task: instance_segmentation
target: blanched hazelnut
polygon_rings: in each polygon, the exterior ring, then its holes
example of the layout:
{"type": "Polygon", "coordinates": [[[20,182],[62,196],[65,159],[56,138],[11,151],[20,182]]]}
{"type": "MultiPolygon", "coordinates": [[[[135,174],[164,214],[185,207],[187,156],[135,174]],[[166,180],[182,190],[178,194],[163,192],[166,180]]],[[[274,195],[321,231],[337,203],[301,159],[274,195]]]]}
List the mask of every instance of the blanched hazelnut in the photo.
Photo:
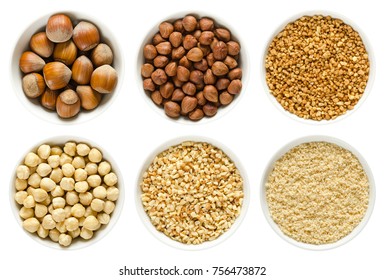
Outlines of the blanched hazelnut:
{"type": "Polygon", "coordinates": [[[39,221],[35,218],[29,218],[23,221],[23,228],[28,231],[28,232],[33,233],[37,231],[40,225],[39,221]]]}
{"type": "Polygon", "coordinates": [[[21,165],[17,167],[16,174],[17,178],[22,179],[28,179],[30,175],[30,169],[25,165],[21,165]]]}

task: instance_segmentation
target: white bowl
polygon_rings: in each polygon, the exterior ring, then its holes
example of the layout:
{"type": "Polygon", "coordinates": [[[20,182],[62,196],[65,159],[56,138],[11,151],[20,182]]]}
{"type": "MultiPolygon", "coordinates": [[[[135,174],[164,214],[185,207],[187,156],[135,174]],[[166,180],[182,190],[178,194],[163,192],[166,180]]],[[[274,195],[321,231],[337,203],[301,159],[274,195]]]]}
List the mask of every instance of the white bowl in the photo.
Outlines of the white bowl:
{"type": "Polygon", "coordinates": [[[326,124],[335,123],[335,122],[346,118],[356,111],[364,102],[369,94],[373,84],[375,75],[375,62],[374,57],[373,50],[364,32],[351,20],[340,14],[333,12],[321,10],[314,10],[302,12],[291,17],[286,20],[277,27],[272,35],[269,39],[267,43],[262,57],[261,64],[261,72],[262,84],[268,97],[278,110],[287,116],[293,119],[302,123],[309,124],[323,125],[326,124]],[[345,114],[341,115],[334,119],[330,120],[323,120],[319,121],[310,119],[305,119],[298,116],[284,109],[279,103],[276,99],[271,93],[267,85],[266,80],[266,76],[265,61],[268,51],[270,45],[275,36],[279,34],[285,27],[288,24],[295,21],[303,16],[313,16],[315,15],[330,16],[341,20],[345,23],[351,26],[354,30],[358,32],[364,44],[369,57],[370,69],[368,80],[366,86],[364,93],[358,102],[352,110],[348,110],[345,114]]]}
{"type": "Polygon", "coordinates": [[[182,137],[174,138],[162,144],[156,148],[148,155],[141,168],[137,178],[136,194],[135,196],[137,209],[140,217],[147,229],[158,239],[168,245],[177,248],[187,250],[200,250],[210,248],[219,244],[231,236],[240,225],[246,214],[248,208],[250,197],[250,189],[246,171],[239,160],[232,151],[223,144],[215,140],[209,138],[198,136],[184,136],[182,137]],[[178,145],[185,141],[206,142],[222,150],[234,163],[237,169],[238,169],[243,180],[243,187],[244,197],[241,212],[231,227],[216,239],[212,241],[207,241],[200,244],[194,245],[185,244],[172,239],[156,229],[151,222],[149,217],[143,207],[141,196],[142,193],[140,185],[143,179],[142,175],[147,169],[157,155],[172,146],[178,145]]]}
{"type": "Polygon", "coordinates": [[[11,178],[10,187],[10,201],[12,210],[21,229],[33,239],[39,243],[52,248],[67,250],[78,249],[92,245],[106,236],[116,223],[119,217],[123,207],[125,194],[124,193],[124,185],[122,173],[120,171],[117,164],[111,155],[107,153],[108,152],[93,141],[75,136],[57,136],[46,139],[34,145],[23,153],[22,157],[18,161],[11,178]],[[73,240],[70,246],[64,247],[53,241],[48,237],[44,239],[40,238],[36,233],[30,233],[22,228],[23,219],[19,215],[20,205],[16,203],[14,196],[16,192],[14,184],[16,176],[16,170],[18,166],[24,162],[24,158],[27,153],[31,151],[36,151],[39,146],[43,144],[48,144],[52,146],[56,145],[61,146],[70,141],[74,141],[77,143],[85,143],[92,147],[99,149],[102,153],[103,159],[107,161],[111,164],[112,170],[118,177],[119,198],[115,203],[115,208],[110,217],[110,222],[106,225],[102,225],[100,229],[94,232],[93,237],[89,240],[85,240],[79,237],[73,240]]]}
{"type": "Polygon", "coordinates": [[[140,94],[143,96],[148,105],[152,108],[159,114],[171,121],[183,124],[205,124],[215,119],[216,120],[222,117],[235,107],[242,97],[242,96],[246,94],[246,89],[248,81],[249,71],[249,63],[246,46],[234,28],[223,19],[220,16],[214,15],[204,12],[192,11],[194,12],[180,12],[161,19],[155,23],[153,27],[142,40],[142,43],[138,52],[137,65],[137,80],[140,94]],[[143,80],[141,74],[141,67],[145,62],[143,55],[143,49],[146,44],[151,43],[153,36],[159,31],[158,27],[160,23],[167,21],[171,22],[184,17],[187,15],[192,15],[198,18],[207,17],[213,19],[216,25],[220,27],[227,28],[231,33],[233,40],[238,41],[241,47],[238,63],[238,65],[242,70],[242,89],[240,93],[235,95],[233,101],[228,105],[218,108],[217,114],[212,117],[205,117],[198,121],[192,121],[182,116],[177,119],[170,118],[165,113],[163,107],[155,104],[148,93],[143,88],[143,80]]]}
{"type": "Polygon", "coordinates": [[[124,75],[124,71],[123,56],[119,46],[118,40],[114,36],[113,32],[109,30],[103,21],[81,13],[70,11],[63,11],[42,16],[32,23],[23,31],[15,45],[11,61],[11,68],[12,82],[14,87],[15,93],[21,102],[31,113],[44,120],[59,124],[76,124],[85,122],[94,118],[108,109],[119,94],[124,75]],[[112,66],[114,67],[118,74],[118,81],[113,93],[104,95],[98,107],[90,111],[83,110],[75,117],[68,119],[63,119],[59,117],[55,111],[51,111],[40,105],[40,98],[32,99],[28,98],[24,93],[22,87],[22,78],[24,75],[19,68],[19,60],[22,53],[29,49],[29,42],[32,35],[40,31],[44,31],[49,17],[58,13],[62,13],[68,15],[74,23],[76,23],[83,20],[91,22],[98,27],[101,37],[101,41],[109,45],[113,51],[114,57],[112,66]]]}
{"type": "Polygon", "coordinates": [[[271,159],[265,169],[261,184],[261,204],[264,215],[272,228],[279,236],[288,242],[299,247],[312,250],[323,250],[335,248],[347,243],[348,242],[358,235],[368,222],[374,207],[375,199],[375,184],[373,175],[368,164],[359,152],[354,148],[345,142],[339,139],[327,136],[316,135],[314,136],[310,136],[299,138],[287,144],[277,151],[275,155],[271,159]],[[365,214],[362,220],[354,229],[351,233],[339,240],[333,243],[319,245],[309,244],[297,241],[284,234],[273,220],[270,215],[268,204],[266,200],[266,184],[269,175],[273,169],[276,161],[293,148],[303,143],[307,143],[309,142],[326,142],[333,143],[353,153],[358,159],[362,166],[368,178],[369,184],[369,203],[365,214]]]}

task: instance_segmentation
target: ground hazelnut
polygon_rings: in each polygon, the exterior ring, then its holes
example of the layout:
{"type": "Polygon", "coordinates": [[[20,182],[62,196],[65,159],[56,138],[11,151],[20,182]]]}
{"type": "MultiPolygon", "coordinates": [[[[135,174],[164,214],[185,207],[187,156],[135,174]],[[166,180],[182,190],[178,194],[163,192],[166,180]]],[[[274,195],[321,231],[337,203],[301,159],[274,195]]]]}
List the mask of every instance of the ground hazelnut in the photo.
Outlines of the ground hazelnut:
{"type": "Polygon", "coordinates": [[[159,91],[163,98],[168,99],[170,98],[174,90],[174,86],[173,83],[169,82],[165,83],[166,84],[161,85],[159,91]]]}
{"type": "Polygon", "coordinates": [[[165,67],[165,71],[167,75],[167,76],[172,77],[176,75],[177,73],[177,66],[178,66],[176,62],[172,62],[170,63],[165,67]]]}
{"type": "Polygon", "coordinates": [[[182,23],[183,27],[186,31],[191,32],[195,30],[197,26],[197,20],[194,16],[188,15],[183,18],[182,23]]]}
{"type": "Polygon", "coordinates": [[[167,82],[167,76],[164,70],[160,69],[156,69],[151,75],[151,78],[155,84],[160,85],[161,85],[167,82]]]}
{"type": "Polygon", "coordinates": [[[215,34],[211,31],[203,31],[199,39],[199,42],[203,45],[209,45],[213,42],[215,34]]]}
{"type": "Polygon", "coordinates": [[[231,35],[229,31],[230,30],[228,30],[224,28],[218,28],[214,30],[215,34],[218,38],[218,39],[223,41],[226,42],[230,41],[231,37],[231,35]]]}
{"type": "Polygon", "coordinates": [[[204,116],[204,112],[202,111],[203,110],[198,108],[190,112],[188,116],[191,120],[196,121],[197,121],[203,118],[204,116]]]}
{"type": "Polygon", "coordinates": [[[203,54],[202,50],[197,47],[195,47],[190,50],[189,51],[186,56],[189,60],[194,62],[198,62],[203,59],[203,54]]]}
{"type": "Polygon", "coordinates": [[[191,82],[186,82],[182,87],[183,92],[187,95],[193,96],[196,92],[196,86],[191,82]]]}
{"type": "Polygon", "coordinates": [[[187,82],[189,80],[190,72],[187,68],[182,66],[178,66],[177,71],[177,76],[178,80],[182,81],[183,82],[187,82]]]}
{"type": "Polygon", "coordinates": [[[167,101],[164,105],[164,107],[166,115],[172,118],[176,118],[180,116],[180,113],[181,109],[179,104],[175,102],[171,101],[167,101]]]}
{"type": "Polygon", "coordinates": [[[159,54],[163,55],[167,55],[171,53],[172,47],[170,42],[163,42],[156,45],[156,49],[158,53],[159,54]]]}
{"type": "Polygon", "coordinates": [[[213,47],[213,54],[215,59],[218,60],[224,60],[227,56],[228,51],[227,50],[227,44],[222,41],[218,41],[213,47]]]}
{"type": "Polygon", "coordinates": [[[228,92],[232,94],[238,94],[240,93],[242,88],[242,84],[241,80],[237,79],[236,80],[232,80],[230,84],[227,89],[228,92]]]}
{"type": "Polygon", "coordinates": [[[210,117],[215,115],[216,114],[218,109],[215,105],[211,103],[208,103],[203,106],[203,111],[205,115],[210,117]]]}
{"type": "Polygon", "coordinates": [[[234,56],[238,55],[240,51],[240,47],[239,43],[238,43],[234,41],[231,41],[227,42],[227,44],[228,54],[234,56]]]}
{"type": "Polygon", "coordinates": [[[169,60],[167,56],[162,55],[158,55],[153,61],[154,66],[157,68],[163,68],[168,65],[169,60]]]}
{"type": "Polygon", "coordinates": [[[215,76],[222,76],[226,75],[229,71],[229,70],[226,64],[220,61],[216,61],[212,66],[212,71],[215,76]]]}
{"type": "Polygon", "coordinates": [[[181,104],[181,109],[183,113],[188,113],[195,109],[197,105],[197,99],[194,97],[189,96],[185,96],[182,101],[181,104]]]}
{"type": "Polygon", "coordinates": [[[150,60],[154,59],[157,55],[157,51],[155,47],[156,46],[154,46],[150,44],[146,44],[148,45],[145,45],[143,50],[143,54],[145,58],[146,59],[150,60]]]}
{"type": "Polygon", "coordinates": [[[184,92],[179,88],[178,88],[176,89],[175,89],[172,95],[171,100],[174,101],[182,101],[185,96],[184,92]]]}
{"type": "Polygon", "coordinates": [[[174,28],[172,24],[168,22],[162,22],[159,26],[159,32],[162,37],[163,38],[167,39],[171,35],[174,30],[174,28]]]}
{"type": "Polygon", "coordinates": [[[219,95],[219,100],[222,105],[226,105],[230,104],[233,100],[233,95],[228,93],[228,92],[225,91],[223,92],[219,95]]]}
{"type": "Polygon", "coordinates": [[[193,35],[187,34],[189,35],[186,35],[183,41],[183,46],[185,50],[189,50],[197,46],[198,41],[197,40],[193,35]]]}
{"type": "Polygon", "coordinates": [[[203,94],[206,100],[213,102],[218,102],[218,92],[215,86],[211,85],[207,85],[204,87],[203,94]]]}
{"type": "Polygon", "coordinates": [[[151,98],[154,103],[158,105],[161,105],[163,101],[163,98],[160,92],[159,91],[155,91],[151,93],[151,98]]]}
{"type": "Polygon", "coordinates": [[[179,47],[182,43],[183,39],[183,37],[182,33],[181,33],[177,31],[173,32],[172,32],[169,37],[169,40],[172,46],[175,48],[179,47]]]}

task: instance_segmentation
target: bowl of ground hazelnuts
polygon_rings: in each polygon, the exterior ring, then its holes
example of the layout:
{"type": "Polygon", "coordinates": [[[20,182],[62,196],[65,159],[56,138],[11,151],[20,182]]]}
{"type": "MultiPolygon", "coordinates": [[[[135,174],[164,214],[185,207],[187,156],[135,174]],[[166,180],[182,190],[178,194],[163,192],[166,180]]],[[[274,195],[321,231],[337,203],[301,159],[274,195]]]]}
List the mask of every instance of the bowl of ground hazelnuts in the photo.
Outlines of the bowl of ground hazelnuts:
{"type": "Polygon", "coordinates": [[[262,82],[270,100],[282,112],[292,118],[308,124],[328,124],[347,117],[357,110],[368,96],[375,76],[375,63],[372,49],[364,33],[355,23],[343,16],[330,11],[308,11],[291,17],[279,25],[268,42],[263,57],[261,65],[262,82]]]}
{"type": "Polygon", "coordinates": [[[248,67],[246,51],[240,39],[234,31],[227,23],[217,18],[201,13],[180,13],[157,22],[144,39],[138,55],[138,64],[137,68],[141,91],[147,102],[159,113],[178,122],[183,123],[203,122],[223,115],[233,108],[244,93],[248,67]]]}
{"type": "Polygon", "coordinates": [[[11,65],[11,69],[15,91],[22,103],[34,114],[44,119],[58,123],[80,123],[93,118],[106,110],[116,97],[123,78],[123,68],[122,57],[117,40],[114,37],[112,32],[100,20],[75,12],[59,12],[41,17],[27,27],[22,33],[15,45],[11,65]]]}
{"type": "Polygon", "coordinates": [[[61,249],[76,249],[83,248],[92,244],[103,238],[112,228],[117,221],[123,206],[124,196],[123,178],[115,161],[106,151],[96,144],[86,139],[70,136],[57,136],[40,142],[33,146],[25,152],[17,163],[10,184],[10,199],[12,208],[17,221],[28,235],[38,242],[49,247],[61,249]]]}

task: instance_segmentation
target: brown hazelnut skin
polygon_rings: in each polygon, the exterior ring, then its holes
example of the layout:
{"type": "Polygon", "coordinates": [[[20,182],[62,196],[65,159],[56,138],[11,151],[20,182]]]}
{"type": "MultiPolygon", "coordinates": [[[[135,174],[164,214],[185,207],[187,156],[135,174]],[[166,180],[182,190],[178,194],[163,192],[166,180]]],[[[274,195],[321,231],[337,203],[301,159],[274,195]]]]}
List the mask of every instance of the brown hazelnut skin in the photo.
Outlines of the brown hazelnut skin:
{"type": "Polygon", "coordinates": [[[164,108],[166,115],[172,118],[178,118],[180,116],[181,108],[179,104],[175,102],[171,101],[166,101],[168,102],[164,103],[164,108]]]}
{"type": "Polygon", "coordinates": [[[92,62],[95,67],[98,67],[105,64],[111,65],[113,62],[113,57],[114,59],[113,53],[111,49],[108,45],[104,43],[100,43],[92,50],[90,58],[92,62]]]}
{"type": "Polygon", "coordinates": [[[159,32],[162,37],[163,38],[167,39],[174,30],[174,28],[172,24],[168,22],[162,22],[159,26],[159,32]]]}
{"type": "Polygon", "coordinates": [[[178,66],[176,62],[172,62],[170,63],[165,67],[165,71],[167,75],[167,76],[171,77],[176,76],[177,72],[177,66],[178,66]]]}
{"type": "Polygon", "coordinates": [[[239,43],[238,43],[234,41],[231,41],[227,42],[227,44],[228,54],[234,56],[238,55],[240,51],[240,47],[239,43]]]}
{"type": "Polygon", "coordinates": [[[230,56],[226,56],[226,57],[223,62],[227,65],[225,66],[228,66],[229,69],[233,69],[237,67],[238,65],[237,61],[232,57],[230,56]]]}
{"type": "Polygon", "coordinates": [[[206,18],[201,18],[199,21],[199,26],[201,30],[205,31],[209,31],[213,29],[214,27],[214,21],[212,19],[206,18]]]}
{"type": "Polygon", "coordinates": [[[50,57],[52,55],[54,48],[54,43],[47,38],[46,32],[38,32],[31,37],[29,45],[30,45],[31,50],[40,56],[46,58],[50,57]]]}
{"type": "Polygon", "coordinates": [[[19,66],[21,71],[26,74],[28,73],[41,71],[44,67],[45,65],[45,61],[35,53],[30,51],[25,51],[21,56],[19,60],[19,66]]]}
{"type": "Polygon", "coordinates": [[[170,82],[168,82],[160,86],[159,91],[163,98],[168,99],[171,97],[174,91],[174,84],[170,82]]]}
{"type": "Polygon", "coordinates": [[[194,64],[194,68],[202,72],[205,72],[208,68],[208,64],[206,59],[202,59],[200,62],[195,62],[194,64]]]}
{"type": "Polygon", "coordinates": [[[36,98],[43,94],[45,90],[46,86],[46,85],[43,78],[40,74],[36,73],[30,73],[26,75],[25,75],[22,80],[22,85],[23,91],[27,97],[32,98],[36,98]]]}
{"type": "Polygon", "coordinates": [[[163,68],[168,64],[169,60],[167,56],[159,55],[154,58],[153,63],[156,68],[163,68]]]}
{"type": "Polygon", "coordinates": [[[183,46],[185,50],[189,50],[197,46],[198,41],[197,40],[193,35],[187,34],[189,35],[186,35],[183,41],[183,46]]]}
{"type": "Polygon", "coordinates": [[[163,42],[167,41],[159,34],[161,33],[157,33],[157,35],[156,33],[152,40],[153,45],[155,46],[160,43],[163,42]]]}
{"type": "Polygon", "coordinates": [[[216,78],[211,69],[208,69],[204,74],[204,83],[207,85],[212,85],[216,83],[216,78]]]}
{"type": "Polygon", "coordinates": [[[149,60],[153,60],[157,55],[157,51],[154,45],[148,44],[144,46],[143,53],[145,59],[149,60]]]}
{"type": "Polygon", "coordinates": [[[216,103],[214,102],[218,102],[218,92],[214,85],[207,85],[204,87],[203,94],[204,96],[207,100],[216,103]]]}
{"type": "Polygon", "coordinates": [[[156,50],[157,50],[158,54],[165,55],[167,55],[171,53],[172,49],[171,43],[169,42],[162,42],[155,46],[156,50]]]}
{"type": "Polygon", "coordinates": [[[229,87],[230,81],[230,80],[225,78],[221,78],[219,79],[218,79],[215,85],[215,86],[219,91],[227,89],[228,85],[229,87]]]}
{"type": "Polygon", "coordinates": [[[157,69],[151,74],[151,78],[153,82],[157,85],[161,85],[167,82],[167,76],[164,70],[162,69],[157,69]]]}
{"type": "Polygon", "coordinates": [[[169,39],[170,42],[173,47],[176,48],[180,46],[183,40],[183,36],[182,33],[178,32],[179,31],[174,31],[174,32],[170,34],[169,39]]]}
{"type": "Polygon", "coordinates": [[[53,91],[48,88],[47,87],[42,95],[41,94],[40,101],[41,105],[47,109],[54,111],[56,108],[56,102],[58,94],[56,91],[53,91]]]}
{"type": "Polygon", "coordinates": [[[197,26],[197,20],[194,16],[188,15],[183,18],[182,23],[183,27],[186,31],[191,32],[195,30],[197,26]]]}
{"type": "Polygon", "coordinates": [[[228,92],[225,91],[223,92],[219,95],[219,101],[222,105],[226,105],[230,104],[233,100],[234,96],[233,95],[228,93],[228,92]]]}
{"type": "Polygon", "coordinates": [[[242,77],[242,69],[240,68],[234,68],[236,69],[232,69],[228,74],[228,76],[230,80],[241,79],[242,77]]]}
{"type": "Polygon", "coordinates": [[[232,94],[238,94],[240,93],[242,88],[242,84],[241,80],[237,79],[236,80],[232,80],[230,84],[227,89],[228,92],[232,94]]]}
{"type": "Polygon", "coordinates": [[[189,80],[195,84],[200,84],[204,83],[204,74],[200,71],[198,70],[194,70],[190,72],[190,75],[189,80]]]}
{"type": "Polygon", "coordinates": [[[93,71],[91,77],[90,84],[92,88],[99,92],[104,94],[108,94],[112,93],[116,86],[118,81],[118,77],[117,73],[115,69],[109,65],[105,64],[105,65],[100,66],[93,71]]]}
{"type": "Polygon", "coordinates": [[[226,42],[230,41],[231,37],[231,34],[227,29],[223,28],[216,28],[214,32],[218,39],[223,41],[226,42]]]}
{"type": "Polygon", "coordinates": [[[49,63],[48,63],[44,66],[43,71],[44,79],[46,84],[51,90],[55,90],[63,88],[67,85],[71,78],[72,74],[72,72],[64,63],[60,62],[51,62],[49,63]]]}
{"type": "Polygon", "coordinates": [[[199,39],[199,42],[204,45],[209,45],[213,42],[215,34],[211,31],[203,31],[199,39]]]}
{"type": "Polygon", "coordinates": [[[178,66],[177,71],[177,76],[178,80],[182,81],[183,82],[187,82],[189,80],[190,72],[187,68],[182,66],[178,66]]]}
{"type": "Polygon", "coordinates": [[[195,96],[196,90],[196,86],[191,82],[186,82],[182,87],[183,92],[187,95],[193,96],[194,94],[195,96]]]}
{"type": "Polygon", "coordinates": [[[227,44],[222,41],[218,41],[213,47],[213,54],[215,59],[218,60],[224,60],[227,56],[228,51],[227,50],[227,44]]]}
{"type": "Polygon", "coordinates": [[[229,70],[226,64],[220,61],[215,61],[212,67],[212,71],[215,76],[222,76],[226,75],[229,71],[229,70]]]}
{"type": "Polygon", "coordinates": [[[203,106],[203,111],[205,115],[209,117],[213,116],[217,113],[218,107],[211,103],[208,103],[203,106]]]}
{"type": "Polygon", "coordinates": [[[163,98],[159,91],[155,91],[151,93],[151,98],[153,102],[157,105],[161,105],[163,101],[163,98]]]}
{"type": "Polygon", "coordinates": [[[185,96],[182,101],[181,104],[181,109],[184,114],[186,114],[190,112],[196,108],[197,104],[197,99],[194,97],[189,96],[185,96]]]}
{"type": "Polygon", "coordinates": [[[81,86],[77,86],[76,91],[81,101],[81,107],[86,110],[91,110],[95,108],[99,105],[102,98],[102,95],[98,92],[94,90],[89,86],[79,85],[81,86]]]}
{"type": "Polygon", "coordinates": [[[61,43],[56,44],[54,48],[53,56],[55,61],[59,61],[67,65],[68,66],[72,64],[75,60],[77,57],[77,48],[75,44],[72,40],[68,40],[68,41],[61,43]]]}
{"type": "Polygon", "coordinates": [[[190,119],[194,121],[198,121],[203,118],[205,114],[204,113],[202,110],[203,109],[196,108],[196,109],[190,112],[188,116],[189,118],[190,119]]]}
{"type": "Polygon", "coordinates": [[[177,31],[183,33],[185,30],[183,26],[182,19],[179,19],[175,21],[173,25],[174,29],[174,31],[177,31]]]}
{"type": "Polygon", "coordinates": [[[83,21],[81,21],[74,27],[73,32],[73,40],[76,45],[80,51],[88,51],[92,49],[98,45],[100,41],[100,36],[98,28],[93,24],[89,22],[83,21]]]}
{"type": "Polygon", "coordinates": [[[179,66],[182,66],[188,69],[190,69],[190,68],[192,64],[192,62],[185,56],[183,57],[179,60],[179,66]]]}
{"type": "Polygon", "coordinates": [[[156,86],[151,78],[148,78],[143,80],[143,86],[144,90],[153,91],[155,91],[156,87],[156,86]]]}
{"type": "Polygon", "coordinates": [[[176,89],[175,89],[172,95],[171,100],[174,101],[182,101],[185,96],[184,92],[179,88],[178,88],[176,89]]]}
{"type": "Polygon", "coordinates": [[[72,78],[76,83],[84,85],[89,84],[93,70],[93,65],[90,59],[83,55],[76,59],[72,66],[72,78]]]}
{"type": "Polygon", "coordinates": [[[151,77],[151,75],[154,70],[154,66],[152,64],[146,63],[142,65],[141,69],[141,73],[142,77],[147,78],[151,77]]]}
{"type": "Polygon", "coordinates": [[[204,96],[203,91],[198,92],[195,96],[196,97],[198,101],[198,105],[202,106],[206,104],[207,102],[206,98],[204,96]]]}
{"type": "Polygon", "coordinates": [[[202,50],[197,47],[193,47],[195,48],[190,49],[186,56],[187,58],[188,59],[193,62],[197,62],[201,61],[203,57],[203,53],[202,50]]]}
{"type": "Polygon", "coordinates": [[[57,14],[50,17],[47,22],[46,29],[46,34],[48,38],[51,42],[58,43],[64,42],[69,40],[72,37],[73,33],[73,27],[71,19],[66,15],[62,14],[57,14]]]}
{"type": "Polygon", "coordinates": [[[64,91],[58,96],[56,103],[56,110],[58,114],[61,118],[71,118],[78,114],[80,110],[81,103],[79,98],[75,91],[71,90],[72,89],[68,89],[64,91]]]}

